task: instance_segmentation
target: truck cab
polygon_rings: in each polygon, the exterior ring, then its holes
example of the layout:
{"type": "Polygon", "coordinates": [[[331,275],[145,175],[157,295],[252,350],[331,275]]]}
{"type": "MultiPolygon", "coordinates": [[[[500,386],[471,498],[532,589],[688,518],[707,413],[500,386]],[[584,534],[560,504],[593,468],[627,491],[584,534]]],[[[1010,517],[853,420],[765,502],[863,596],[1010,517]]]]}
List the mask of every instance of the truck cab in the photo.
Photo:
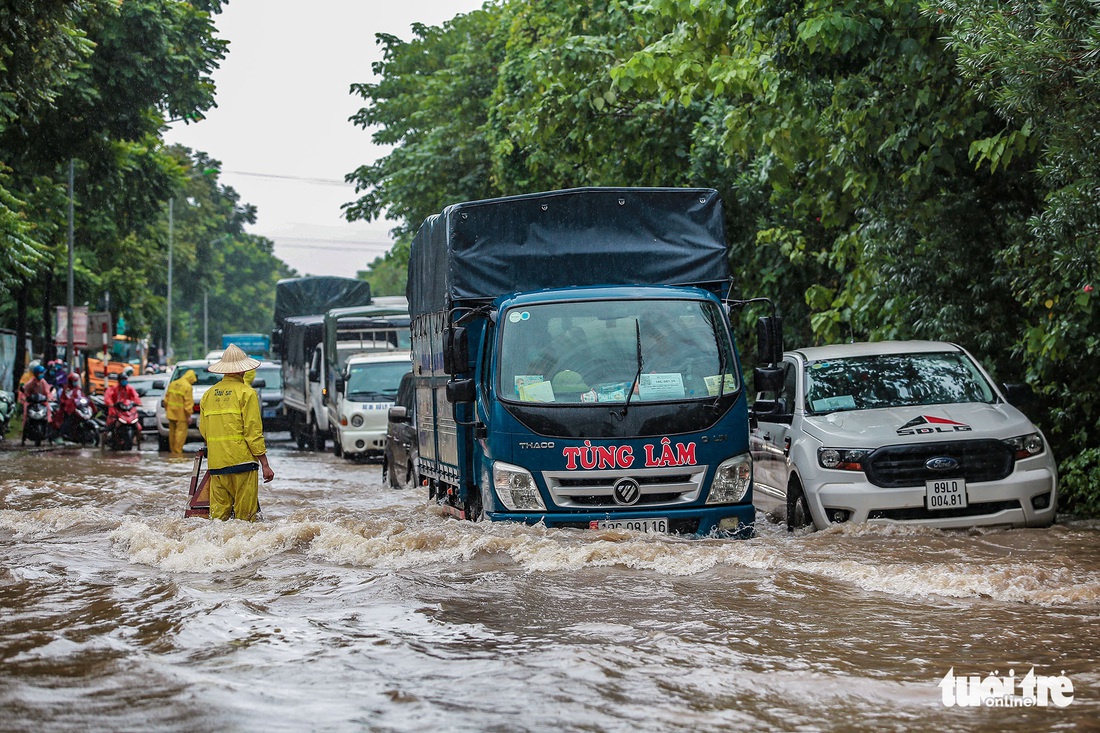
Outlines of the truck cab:
{"type": "Polygon", "coordinates": [[[470,417],[487,437],[473,445],[473,462],[482,467],[481,508],[486,518],[539,522],[554,526],[699,534],[744,532],[754,521],[750,490],[751,461],[747,448],[747,409],[738,360],[722,303],[715,297],[693,288],[638,287],[572,288],[506,297],[496,303],[498,317],[476,336],[475,370],[489,377],[476,389],[470,417]]]}

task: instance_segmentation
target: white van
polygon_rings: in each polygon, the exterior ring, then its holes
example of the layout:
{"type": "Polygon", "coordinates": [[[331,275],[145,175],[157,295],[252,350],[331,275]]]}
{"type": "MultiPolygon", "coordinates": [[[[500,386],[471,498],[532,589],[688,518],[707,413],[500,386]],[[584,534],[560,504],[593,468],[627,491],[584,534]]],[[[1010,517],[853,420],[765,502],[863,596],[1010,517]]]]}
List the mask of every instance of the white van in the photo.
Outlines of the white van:
{"type": "Polygon", "coordinates": [[[811,523],[818,529],[846,522],[884,521],[947,528],[982,526],[1047,526],[1053,522],[1057,503],[1057,467],[1045,437],[1007,398],[1020,401],[1031,393],[1024,385],[1006,385],[1002,393],[968,352],[953,343],[916,341],[849,344],[808,348],[786,352],[781,363],[782,387],[759,396],[752,410],[751,446],[754,464],[754,504],[764,512],[787,522],[789,528],[811,523]]]}
{"type": "Polygon", "coordinates": [[[401,378],[411,367],[411,354],[407,351],[352,356],[347,359],[343,373],[335,384],[335,424],[331,425],[335,454],[347,458],[381,458],[385,447],[388,411],[394,404],[401,378]]]}

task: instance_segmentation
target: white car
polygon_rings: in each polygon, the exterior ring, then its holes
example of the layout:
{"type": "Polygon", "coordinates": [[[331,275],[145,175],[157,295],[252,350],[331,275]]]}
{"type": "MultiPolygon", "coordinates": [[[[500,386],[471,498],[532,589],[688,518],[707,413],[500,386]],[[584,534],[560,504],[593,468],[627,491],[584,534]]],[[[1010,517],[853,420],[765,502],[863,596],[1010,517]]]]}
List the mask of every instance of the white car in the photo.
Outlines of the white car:
{"type": "MultiPolygon", "coordinates": [[[[207,368],[218,359],[202,359],[178,362],[167,377],[161,376],[167,386],[190,369],[194,371],[197,379],[193,387],[194,413],[188,428],[187,442],[203,442],[198,427],[198,407],[200,399],[207,389],[221,380],[222,374],[209,372],[207,368]]],[[[282,419],[282,402],[281,379],[279,365],[271,362],[262,362],[256,371],[255,380],[264,380],[265,387],[258,389],[262,403],[261,409],[266,428],[269,421],[282,419]]],[[[157,405],[156,418],[156,428],[158,435],[158,446],[161,451],[169,450],[168,437],[168,422],[162,397],[157,405]]],[[[282,429],[280,424],[274,429],[282,429]]]]}
{"type": "Polygon", "coordinates": [[[336,424],[332,426],[335,454],[347,458],[381,458],[385,448],[389,408],[393,407],[402,376],[412,367],[410,353],[406,351],[348,357],[342,377],[337,383],[335,392],[336,424]]]}
{"type": "Polygon", "coordinates": [[[754,503],[758,509],[794,527],[811,523],[818,529],[846,522],[884,521],[952,528],[979,526],[1048,526],[1055,518],[1058,479],[1056,463],[1044,436],[1004,395],[1021,402],[1031,393],[1025,385],[1012,385],[999,392],[988,375],[964,349],[951,343],[914,341],[849,344],[799,349],[785,354],[768,392],[760,393],[751,414],[751,442],[754,465],[754,503]]]}

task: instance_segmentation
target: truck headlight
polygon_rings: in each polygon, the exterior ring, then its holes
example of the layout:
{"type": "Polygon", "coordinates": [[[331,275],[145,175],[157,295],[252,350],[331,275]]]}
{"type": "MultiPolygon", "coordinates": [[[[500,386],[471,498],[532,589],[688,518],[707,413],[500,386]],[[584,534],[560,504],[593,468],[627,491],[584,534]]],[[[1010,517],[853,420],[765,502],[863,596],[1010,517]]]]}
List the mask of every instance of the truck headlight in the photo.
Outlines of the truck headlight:
{"type": "Polygon", "coordinates": [[[863,461],[871,451],[864,449],[852,449],[820,448],[818,452],[819,463],[823,468],[839,470],[863,471],[863,461]]]}
{"type": "Polygon", "coordinates": [[[750,454],[744,453],[729,459],[725,461],[717,467],[712,485],[705,504],[722,504],[737,503],[743,500],[749,489],[752,477],[752,460],[750,454]]]}
{"type": "Polygon", "coordinates": [[[1037,433],[1034,433],[1026,435],[1008,439],[1004,441],[1014,453],[1014,457],[1018,460],[1028,458],[1042,453],[1044,449],[1044,444],[1041,436],[1037,433]]]}
{"type": "Polygon", "coordinates": [[[496,460],[493,464],[493,486],[498,497],[505,507],[512,511],[541,510],[545,511],[545,506],[533,477],[526,469],[496,460]]]}
{"type": "Polygon", "coordinates": [[[364,422],[364,417],[360,414],[356,414],[352,416],[350,421],[352,426],[357,428],[362,426],[364,422]]]}

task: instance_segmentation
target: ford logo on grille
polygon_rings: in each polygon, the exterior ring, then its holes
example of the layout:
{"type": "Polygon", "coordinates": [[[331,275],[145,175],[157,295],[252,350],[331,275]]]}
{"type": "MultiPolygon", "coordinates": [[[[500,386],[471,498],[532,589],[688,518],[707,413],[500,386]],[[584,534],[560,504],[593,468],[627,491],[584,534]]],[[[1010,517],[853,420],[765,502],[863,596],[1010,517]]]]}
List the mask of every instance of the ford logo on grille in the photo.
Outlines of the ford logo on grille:
{"type": "Polygon", "coordinates": [[[613,497],[617,504],[627,506],[637,503],[641,497],[640,487],[634,479],[628,478],[623,478],[616,482],[613,489],[613,497]]]}
{"type": "Polygon", "coordinates": [[[934,457],[926,461],[925,465],[929,469],[935,471],[948,471],[958,469],[959,463],[955,458],[944,456],[939,457],[934,457]]]}

